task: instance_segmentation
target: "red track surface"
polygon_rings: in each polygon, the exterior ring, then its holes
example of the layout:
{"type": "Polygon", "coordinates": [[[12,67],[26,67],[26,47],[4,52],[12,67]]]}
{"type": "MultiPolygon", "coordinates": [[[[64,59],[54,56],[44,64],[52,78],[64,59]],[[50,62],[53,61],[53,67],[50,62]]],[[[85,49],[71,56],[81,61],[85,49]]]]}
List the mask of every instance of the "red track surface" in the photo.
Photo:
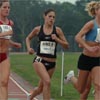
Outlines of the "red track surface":
{"type": "Polygon", "coordinates": [[[10,78],[9,83],[9,84],[8,88],[9,86],[8,90],[8,94],[9,100],[27,100],[27,95],[14,83],[10,78]]]}

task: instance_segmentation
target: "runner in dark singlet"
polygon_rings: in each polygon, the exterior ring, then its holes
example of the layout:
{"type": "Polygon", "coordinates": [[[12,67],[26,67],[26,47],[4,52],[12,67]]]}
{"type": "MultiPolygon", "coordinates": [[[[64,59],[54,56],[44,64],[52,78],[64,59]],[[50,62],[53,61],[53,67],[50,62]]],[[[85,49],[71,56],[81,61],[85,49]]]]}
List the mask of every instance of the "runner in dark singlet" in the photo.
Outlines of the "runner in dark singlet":
{"type": "Polygon", "coordinates": [[[57,43],[59,43],[63,48],[67,49],[68,47],[68,43],[62,31],[58,26],[57,28],[54,24],[55,20],[55,11],[52,9],[48,9],[48,10],[44,12],[44,24],[40,26],[35,27],[32,32],[28,35],[26,39],[27,49],[29,53],[29,54],[33,54],[35,53],[34,48],[33,50],[30,46],[31,39],[35,36],[38,36],[39,40],[38,44],[35,45],[39,46],[37,48],[36,55],[38,55],[34,58],[33,63],[34,68],[40,78],[39,84],[37,88],[32,91],[31,96],[31,100],[36,96],[42,92],[43,92],[43,100],[50,100],[50,90],[51,78],[55,70],[56,63],[56,59],[57,55],[56,56],[57,43]]]}

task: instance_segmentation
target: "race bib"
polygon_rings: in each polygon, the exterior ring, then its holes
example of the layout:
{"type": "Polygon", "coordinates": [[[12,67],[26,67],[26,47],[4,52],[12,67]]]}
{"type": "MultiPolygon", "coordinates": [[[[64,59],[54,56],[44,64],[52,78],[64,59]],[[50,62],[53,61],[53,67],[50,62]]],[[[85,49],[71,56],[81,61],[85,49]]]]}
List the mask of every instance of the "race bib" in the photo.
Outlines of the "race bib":
{"type": "Polygon", "coordinates": [[[98,28],[97,31],[97,35],[95,41],[99,43],[100,43],[100,28],[98,28]]]}
{"type": "Polygon", "coordinates": [[[40,44],[40,53],[49,54],[54,55],[55,48],[56,44],[55,42],[46,41],[42,41],[40,44]]]}

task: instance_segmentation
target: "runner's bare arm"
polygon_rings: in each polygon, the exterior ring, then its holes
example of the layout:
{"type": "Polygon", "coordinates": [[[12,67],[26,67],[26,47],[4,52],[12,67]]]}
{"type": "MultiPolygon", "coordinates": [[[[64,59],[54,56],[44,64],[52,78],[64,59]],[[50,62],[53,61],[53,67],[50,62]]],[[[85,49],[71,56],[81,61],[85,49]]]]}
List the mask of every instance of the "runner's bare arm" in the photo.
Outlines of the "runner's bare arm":
{"type": "Polygon", "coordinates": [[[69,44],[64,35],[63,31],[58,27],[56,29],[58,37],[54,34],[53,33],[52,38],[56,40],[63,48],[67,49],[69,46],[69,44]]]}
{"type": "Polygon", "coordinates": [[[26,46],[29,53],[29,54],[33,54],[35,52],[30,46],[32,38],[36,36],[36,34],[37,36],[40,29],[40,26],[36,26],[38,27],[35,27],[32,31],[26,38],[26,46]]]}
{"type": "Polygon", "coordinates": [[[80,47],[87,48],[88,48],[88,46],[84,39],[83,38],[85,34],[88,34],[86,33],[92,29],[94,24],[93,25],[93,21],[89,21],[91,22],[86,23],[80,31],[75,37],[76,42],[80,45],[82,46],[80,47]]]}
{"type": "Polygon", "coordinates": [[[21,48],[21,43],[13,42],[15,41],[10,40],[10,45],[17,48],[21,48]]]}

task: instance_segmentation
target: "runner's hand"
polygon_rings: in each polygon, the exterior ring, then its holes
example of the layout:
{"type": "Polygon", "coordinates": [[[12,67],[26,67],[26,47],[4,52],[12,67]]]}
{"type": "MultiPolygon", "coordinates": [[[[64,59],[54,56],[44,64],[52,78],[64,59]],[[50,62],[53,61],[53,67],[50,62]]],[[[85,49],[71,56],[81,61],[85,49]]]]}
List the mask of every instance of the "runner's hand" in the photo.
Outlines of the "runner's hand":
{"type": "Polygon", "coordinates": [[[32,55],[33,54],[35,53],[34,49],[30,48],[28,49],[28,53],[32,55]]]}
{"type": "Polygon", "coordinates": [[[21,43],[16,43],[13,45],[17,48],[21,48],[21,43]]]}
{"type": "Polygon", "coordinates": [[[57,37],[54,33],[53,35],[52,33],[51,38],[56,41],[57,39],[57,37]]]}

